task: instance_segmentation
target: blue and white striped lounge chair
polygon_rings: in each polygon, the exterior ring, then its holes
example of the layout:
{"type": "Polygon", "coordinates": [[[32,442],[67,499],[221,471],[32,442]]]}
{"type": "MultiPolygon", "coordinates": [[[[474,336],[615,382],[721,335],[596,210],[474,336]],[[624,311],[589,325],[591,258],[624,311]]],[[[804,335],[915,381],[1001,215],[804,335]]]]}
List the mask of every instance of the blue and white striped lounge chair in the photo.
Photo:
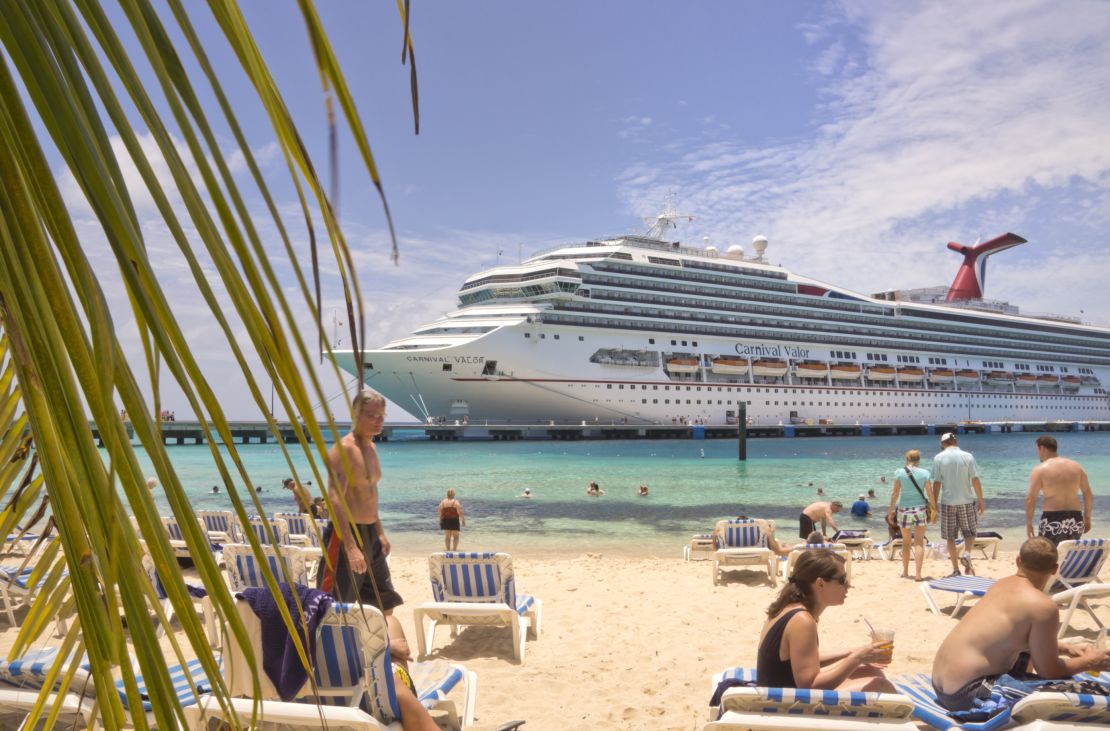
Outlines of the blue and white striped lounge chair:
{"type": "MultiPolygon", "coordinates": [[[[39,723],[45,722],[51,712],[58,711],[55,727],[63,729],[76,728],[97,729],[102,728],[94,720],[95,701],[71,693],[61,694],[48,694],[39,719],[39,723]]],[[[29,720],[29,715],[37,703],[40,695],[39,690],[20,690],[0,687],[0,729],[20,729],[41,728],[41,725],[26,725],[29,720]]]]}
{"type": "Polygon", "coordinates": [[[900,692],[912,700],[915,707],[914,716],[934,728],[944,731],[948,729],[960,729],[964,731],[992,731],[999,728],[1053,731],[1063,731],[1067,729],[1088,729],[1110,725],[1110,697],[1068,693],[1036,692],[1017,702],[1011,707],[985,721],[961,723],[937,702],[930,677],[924,673],[891,678],[900,692]]]}
{"type": "MultiPolygon", "coordinates": [[[[1046,591],[1063,610],[1058,636],[1063,637],[1076,609],[1082,609],[1088,613],[1099,628],[1104,629],[1105,625],[1094,612],[1089,603],[1092,598],[1110,597],[1110,583],[1101,583],[1096,580],[1110,549],[1110,542],[1106,539],[1081,539],[1073,541],[1065,541],[1058,545],[1059,559],[1058,573],[1046,583],[1046,591]]],[[[930,610],[939,615],[941,611],[932,595],[932,590],[957,592],[957,601],[952,613],[956,614],[968,598],[982,597],[993,584],[994,580],[981,577],[959,576],[925,582],[919,586],[930,610]]]]}
{"type": "Polygon", "coordinates": [[[414,610],[417,642],[418,660],[431,653],[436,628],[439,623],[451,624],[451,637],[457,636],[458,625],[509,626],[512,631],[514,658],[523,662],[526,635],[536,639],[541,631],[542,603],[539,599],[516,591],[512,558],[509,554],[488,552],[483,553],[441,552],[429,556],[429,570],[434,601],[425,603],[414,610]]]}
{"type": "MultiPolygon", "coordinates": [[[[900,557],[903,549],[903,539],[900,537],[895,537],[872,545],[872,549],[878,549],[881,559],[890,561],[900,557]]],[[[924,539],[924,547],[927,552],[936,548],[939,544],[929,541],[927,534],[924,539]]],[[[915,547],[911,544],[909,548],[911,552],[911,559],[914,555],[915,547]]]]}
{"type": "MultiPolygon", "coordinates": [[[[31,558],[25,559],[24,563],[33,562],[28,567],[18,566],[0,567],[0,604],[12,627],[17,625],[15,611],[21,607],[30,605],[48,580],[58,580],[68,576],[65,564],[58,556],[53,562],[35,561],[31,558]]],[[[65,621],[60,615],[57,619],[58,635],[65,634],[65,621]]]]}
{"type": "MultiPolygon", "coordinates": [[[[167,622],[172,622],[175,612],[156,569],[153,559],[147,552],[142,555],[142,565],[144,571],[154,587],[162,606],[162,610],[167,622]]],[[[214,613],[210,598],[206,596],[193,596],[193,603],[195,608],[200,610],[209,641],[213,647],[217,647],[218,637],[214,613]]],[[[155,636],[162,637],[166,631],[165,625],[159,625],[155,636]]]]}
{"type": "MultiPolygon", "coordinates": [[[[232,592],[237,593],[246,588],[266,586],[265,578],[251,545],[229,543],[224,546],[223,556],[229,585],[232,592]]],[[[261,550],[278,583],[294,583],[307,584],[307,571],[304,553],[301,549],[291,546],[284,546],[279,549],[268,545],[261,545],[261,550]],[[289,571],[288,579],[279,562],[279,556],[283,559],[289,571]]]]}
{"type": "Polygon", "coordinates": [[[231,542],[234,522],[234,515],[229,511],[198,511],[197,516],[204,525],[209,537],[210,542],[221,544],[231,542]]]}
{"type": "Polygon", "coordinates": [[[288,529],[288,542],[293,545],[303,547],[312,545],[311,535],[314,527],[311,517],[303,513],[277,512],[273,514],[273,520],[284,520],[288,529]]]}
{"type": "Polygon", "coordinates": [[[249,536],[252,532],[260,544],[270,546],[273,542],[267,532],[267,522],[276,540],[276,546],[287,546],[291,545],[288,523],[283,519],[266,520],[265,518],[256,516],[249,519],[245,526],[236,520],[233,529],[233,538],[236,543],[249,543],[249,536]]]}
{"type": "Polygon", "coordinates": [[[798,559],[805,551],[817,549],[824,549],[832,551],[845,559],[845,567],[848,584],[851,585],[853,560],[851,549],[844,545],[839,543],[817,544],[799,545],[792,549],[783,567],[783,578],[789,578],[798,559]]]}
{"type": "MultiPolygon", "coordinates": [[[[59,662],[65,663],[58,675],[58,679],[69,666],[69,660],[61,658],[57,647],[43,647],[14,660],[0,662],[0,679],[10,685],[20,689],[40,689],[54,665],[59,662]]],[[[212,687],[199,661],[194,659],[184,665],[176,664],[168,666],[169,676],[173,684],[175,694],[182,705],[193,704],[199,694],[211,692],[212,687]]],[[[95,684],[90,673],[89,665],[83,662],[77,669],[70,684],[70,693],[88,698],[95,698],[95,684]]],[[[149,720],[153,722],[152,703],[142,676],[136,676],[136,683],[144,711],[148,714],[149,720]]],[[[116,690],[125,709],[130,708],[124,681],[120,678],[116,683],[116,690]]],[[[133,665],[138,668],[138,660],[132,660],[133,665]]]]}
{"type": "MultiPolygon", "coordinates": [[[[329,731],[382,731],[402,728],[398,722],[387,726],[360,709],[335,706],[321,706],[302,702],[258,701],[247,698],[233,698],[225,701],[229,706],[226,710],[214,696],[208,695],[199,698],[197,704],[184,708],[186,723],[183,731],[209,731],[213,720],[229,721],[233,715],[238,720],[239,728],[255,731],[286,731],[290,729],[320,729],[325,728],[329,731]]],[[[216,724],[215,728],[225,728],[216,724]]]]}
{"type": "MultiPolygon", "coordinates": [[[[712,697],[716,692],[718,685],[725,680],[750,681],[754,681],[756,677],[756,668],[733,667],[715,674],[712,678],[710,686],[710,696],[712,697]]],[[[719,713],[719,706],[710,705],[710,711],[709,720],[717,720],[719,713]]]]}
{"type": "MultiPolygon", "coordinates": [[[[386,723],[399,720],[386,618],[373,606],[335,603],[321,622],[317,638],[315,670],[316,694],[308,697],[323,704],[356,707],[386,723]]],[[[430,710],[437,710],[446,714],[448,727],[458,730],[472,724],[478,677],[461,665],[438,661],[410,663],[409,672],[421,704],[430,710]],[[455,704],[446,697],[462,681],[464,700],[461,718],[457,712],[455,704]]]]}
{"type": "Polygon", "coordinates": [[[712,572],[713,585],[720,584],[722,567],[727,568],[739,566],[754,566],[766,571],[772,586],[777,585],[777,557],[767,546],[767,540],[763,524],[758,520],[723,520],[717,522],[714,531],[716,549],[714,553],[712,572]]]}
{"type": "Polygon", "coordinates": [[[807,731],[827,729],[831,731],[917,731],[918,726],[912,719],[914,704],[904,695],[868,692],[754,687],[738,687],[727,690],[722,697],[719,718],[703,727],[703,731],[807,731]]]}

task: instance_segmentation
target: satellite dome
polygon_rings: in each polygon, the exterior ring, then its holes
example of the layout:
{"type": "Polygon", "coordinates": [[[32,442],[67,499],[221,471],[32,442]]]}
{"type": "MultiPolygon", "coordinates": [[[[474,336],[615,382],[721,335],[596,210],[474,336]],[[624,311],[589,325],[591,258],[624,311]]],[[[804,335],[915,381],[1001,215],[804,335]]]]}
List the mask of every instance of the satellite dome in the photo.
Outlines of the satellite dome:
{"type": "Polygon", "coordinates": [[[743,259],[744,255],[744,250],[742,246],[735,244],[728,247],[727,252],[727,257],[731,259],[743,259]]]}
{"type": "Polygon", "coordinates": [[[718,255],[718,248],[712,245],[708,245],[705,250],[708,254],[713,255],[718,255]]]}
{"type": "Polygon", "coordinates": [[[756,235],[752,241],[752,246],[757,256],[762,257],[768,245],[768,239],[762,235],[756,235]]]}

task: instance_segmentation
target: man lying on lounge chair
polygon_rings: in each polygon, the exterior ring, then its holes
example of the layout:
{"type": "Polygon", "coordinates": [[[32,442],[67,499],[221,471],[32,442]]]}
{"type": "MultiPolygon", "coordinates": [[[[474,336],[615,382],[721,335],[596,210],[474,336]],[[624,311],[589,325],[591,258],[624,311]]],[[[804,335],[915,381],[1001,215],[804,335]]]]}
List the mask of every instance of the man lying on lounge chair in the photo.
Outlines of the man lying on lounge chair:
{"type": "Polygon", "coordinates": [[[1047,539],[1035,536],[1022,545],[1016,562],[1017,573],[996,582],[959,622],[941,644],[934,661],[932,680],[937,699],[949,711],[966,711],[976,706],[975,700],[989,697],[992,685],[1003,674],[1010,674],[1020,680],[1029,680],[1029,671],[1035,671],[1037,679],[1067,678],[1079,672],[1110,670],[1110,649],[1099,650],[1090,645],[1058,642],[1059,617],[1057,605],[1043,590],[1057,569],[1057,548],[1047,539]],[[1034,667],[1027,668],[1030,658],[1034,667]]]}

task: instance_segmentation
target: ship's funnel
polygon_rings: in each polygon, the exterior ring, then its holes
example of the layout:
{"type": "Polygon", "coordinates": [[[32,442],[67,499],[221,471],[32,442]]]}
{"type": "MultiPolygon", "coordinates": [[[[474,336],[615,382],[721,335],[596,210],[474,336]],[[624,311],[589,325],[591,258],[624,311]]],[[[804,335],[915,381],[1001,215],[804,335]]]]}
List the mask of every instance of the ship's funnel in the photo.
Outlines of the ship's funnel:
{"type": "Polygon", "coordinates": [[[947,247],[964,255],[964,260],[946,296],[946,301],[953,301],[983,298],[985,292],[986,262],[990,255],[1026,242],[1024,238],[1012,233],[1007,233],[988,241],[969,246],[954,242],[948,242],[947,247]]]}

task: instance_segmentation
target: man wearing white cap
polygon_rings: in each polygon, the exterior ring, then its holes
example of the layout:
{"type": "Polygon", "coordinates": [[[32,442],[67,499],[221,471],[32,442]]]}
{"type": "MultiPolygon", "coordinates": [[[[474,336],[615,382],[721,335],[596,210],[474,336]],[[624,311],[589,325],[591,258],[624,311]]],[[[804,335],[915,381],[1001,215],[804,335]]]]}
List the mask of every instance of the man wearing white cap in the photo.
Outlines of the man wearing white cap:
{"type": "Polygon", "coordinates": [[[978,468],[973,455],[959,448],[956,435],[952,433],[944,433],[941,438],[942,451],[933,458],[932,473],[934,498],[939,506],[942,539],[946,540],[954,576],[960,575],[960,562],[962,561],[966,574],[973,575],[970,552],[977,533],[978,516],[984,514],[985,506],[978,468]],[[962,534],[964,541],[964,552],[962,556],[957,555],[956,539],[962,534]]]}

